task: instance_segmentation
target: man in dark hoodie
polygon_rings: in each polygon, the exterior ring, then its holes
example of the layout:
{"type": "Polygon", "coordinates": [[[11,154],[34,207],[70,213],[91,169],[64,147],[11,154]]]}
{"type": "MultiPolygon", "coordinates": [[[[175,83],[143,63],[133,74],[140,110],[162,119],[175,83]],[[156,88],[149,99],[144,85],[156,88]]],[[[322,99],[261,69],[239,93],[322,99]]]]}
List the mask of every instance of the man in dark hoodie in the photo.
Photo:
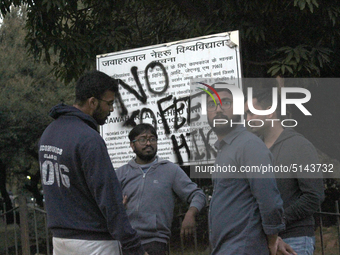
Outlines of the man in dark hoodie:
{"type": "MultiPolygon", "coordinates": [[[[290,245],[297,254],[313,254],[315,242],[314,229],[314,220],[313,215],[318,209],[324,198],[324,193],[322,173],[300,173],[300,171],[295,171],[298,173],[276,173],[277,185],[284,203],[286,227],[285,231],[278,233],[284,242],[290,245]]],[[[289,166],[294,165],[299,168],[311,167],[319,162],[317,153],[313,145],[304,137],[291,128],[284,128],[279,121],[265,121],[268,120],[276,120],[280,119],[280,102],[278,102],[278,107],[272,114],[264,115],[255,115],[249,110],[247,101],[245,109],[247,121],[252,121],[252,125],[249,130],[261,137],[266,145],[273,154],[275,166],[289,166]]],[[[252,102],[255,109],[260,110],[266,110],[272,107],[272,88],[255,89],[252,102]]]]}
{"type": "Polygon", "coordinates": [[[53,234],[53,255],[78,254],[121,254],[120,242],[124,254],[144,254],[140,240],[135,230],[131,227],[122,202],[122,193],[104,141],[98,132],[98,125],[103,125],[113,108],[115,96],[118,91],[118,84],[114,79],[99,71],[93,71],[85,74],[78,81],[76,87],[76,98],[73,106],[59,104],[51,109],[50,116],[55,119],[45,130],[39,142],[39,156],[41,175],[47,213],[48,225],[53,234]]]}
{"type": "Polygon", "coordinates": [[[130,222],[137,231],[141,238],[144,249],[151,255],[163,255],[167,254],[167,244],[170,238],[176,194],[183,201],[190,204],[189,208],[182,222],[181,235],[187,236],[194,233],[195,229],[195,216],[206,204],[206,198],[204,193],[186,174],[179,166],[167,160],[164,160],[157,156],[157,141],[158,137],[155,128],[149,124],[143,123],[134,127],[129,134],[130,145],[137,157],[132,159],[126,164],[117,169],[117,176],[120,181],[126,203],[126,207],[130,222]]]}

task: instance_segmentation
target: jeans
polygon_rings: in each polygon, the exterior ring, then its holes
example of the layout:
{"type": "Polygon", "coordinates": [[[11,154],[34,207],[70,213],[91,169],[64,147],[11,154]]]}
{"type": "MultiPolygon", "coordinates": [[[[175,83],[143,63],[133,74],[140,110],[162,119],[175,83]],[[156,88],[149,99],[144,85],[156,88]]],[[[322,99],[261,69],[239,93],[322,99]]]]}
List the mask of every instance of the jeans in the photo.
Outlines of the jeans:
{"type": "Polygon", "coordinates": [[[144,250],[150,255],[164,255],[168,254],[167,251],[167,244],[165,243],[159,242],[153,241],[155,242],[152,242],[144,244],[143,245],[144,250]]]}
{"type": "Polygon", "coordinates": [[[287,238],[283,239],[284,242],[290,245],[295,252],[299,255],[313,255],[314,250],[315,246],[315,237],[303,236],[299,237],[297,237],[287,238]]]}

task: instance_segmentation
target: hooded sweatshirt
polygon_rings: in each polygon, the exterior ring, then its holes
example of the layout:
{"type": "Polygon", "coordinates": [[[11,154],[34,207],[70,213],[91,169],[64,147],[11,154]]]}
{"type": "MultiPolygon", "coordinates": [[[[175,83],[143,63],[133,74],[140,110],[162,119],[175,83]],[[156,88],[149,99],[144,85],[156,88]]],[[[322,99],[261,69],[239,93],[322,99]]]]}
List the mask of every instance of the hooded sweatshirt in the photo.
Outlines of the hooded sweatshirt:
{"type": "Polygon", "coordinates": [[[60,104],[51,109],[50,114],[55,120],[46,128],[39,142],[39,157],[43,189],[45,196],[48,224],[54,237],[89,240],[117,240],[121,242],[124,254],[143,254],[140,240],[136,232],[129,223],[122,201],[122,193],[104,141],[97,130],[97,123],[90,115],[86,114],[74,107],[60,104]]]}
{"type": "Polygon", "coordinates": [[[126,164],[117,169],[117,176],[122,186],[123,194],[128,196],[127,211],[131,224],[137,231],[141,238],[143,244],[155,241],[167,243],[170,237],[171,231],[171,225],[173,218],[173,214],[175,203],[175,194],[182,200],[190,204],[190,207],[195,207],[200,211],[206,204],[206,198],[204,193],[186,174],[179,166],[167,160],[162,160],[157,157],[157,162],[151,165],[145,174],[140,166],[132,159],[126,164]]]}
{"type": "Polygon", "coordinates": [[[270,148],[274,158],[274,162],[275,166],[286,166],[291,169],[294,169],[294,173],[290,173],[288,177],[286,172],[280,176],[276,176],[277,184],[279,190],[283,201],[284,213],[286,221],[286,230],[279,234],[282,238],[286,238],[304,236],[314,236],[314,221],[313,214],[318,211],[319,207],[324,199],[324,188],[323,184],[322,173],[308,171],[315,164],[319,163],[317,152],[313,145],[303,136],[291,128],[286,128],[270,148]]]}

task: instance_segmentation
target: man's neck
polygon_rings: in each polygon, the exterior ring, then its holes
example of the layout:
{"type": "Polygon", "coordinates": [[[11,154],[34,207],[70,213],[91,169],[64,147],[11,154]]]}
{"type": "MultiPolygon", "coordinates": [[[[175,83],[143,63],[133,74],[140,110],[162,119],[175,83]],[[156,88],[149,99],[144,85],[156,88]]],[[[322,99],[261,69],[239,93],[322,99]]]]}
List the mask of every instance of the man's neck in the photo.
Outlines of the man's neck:
{"type": "Polygon", "coordinates": [[[137,156],[136,155],[135,162],[140,165],[145,165],[150,163],[154,161],[156,157],[156,156],[151,159],[152,160],[143,160],[137,156]]]}
{"type": "Polygon", "coordinates": [[[232,126],[234,127],[228,127],[226,130],[226,132],[217,133],[215,132],[216,135],[218,140],[219,141],[223,140],[224,136],[225,137],[234,130],[236,129],[236,126],[232,126]]]}
{"type": "Polygon", "coordinates": [[[91,115],[89,109],[84,106],[81,106],[77,104],[73,104],[73,108],[74,107],[86,114],[91,115]]]}
{"type": "Polygon", "coordinates": [[[231,132],[226,132],[228,133],[224,133],[216,134],[217,136],[218,141],[224,140],[222,139],[224,138],[231,132]]]}
{"type": "Polygon", "coordinates": [[[276,125],[275,126],[275,123],[273,127],[269,127],[267,131],[265,133],[263,137],[264,139],[264,143],[266,144],[267,148],[270,148],[275,142],[281,134],[282,133],[284,129],[283,128],[280,124],[276,125]]]}

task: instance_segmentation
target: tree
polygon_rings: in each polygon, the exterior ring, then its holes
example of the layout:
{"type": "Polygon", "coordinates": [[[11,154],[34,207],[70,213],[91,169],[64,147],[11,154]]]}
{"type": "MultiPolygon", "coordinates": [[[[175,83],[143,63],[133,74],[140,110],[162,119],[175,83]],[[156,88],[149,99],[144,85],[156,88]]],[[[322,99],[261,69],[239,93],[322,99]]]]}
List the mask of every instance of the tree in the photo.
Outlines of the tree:
{"type": "Polygon", "coordinates": [[[104,0],[99,2],[94,0],[77,1],[73,0],[40,0],[36,1],[26,0],[7,0],[0,3],[0,9],[3,15],[9,13],[11,5],[26,4],[29,12],[26,27],[28,31],[26,41],[30,51],[36,58],[44,55],[48,62],[53,64],[56,75],[68,81],[75,79],[85,70],[95,68],[95,55],[111,52],[178,40],[221,32],[236,30],[240,29],[244,77],[261,77],[281,75],[291,77],[335,77],[339,68],[339,26],[340,2],[328,0],[285,0],[281,1],[263,0],[246,0],[242,1],[230,0],[212,0],[208,1],[198,0],[134,0],[120,1],[104,0]],[[59,57],[58,61],[51,61],[49,54],[51,48],[59,57]]]}
{"type": "Polygon", "coordinates": [[[27,175],[32,176],[30,180],[22,187],[33,193],[37,200],[42,202],[42,198],[38,188],[38,182],[40,174],[38,163],[38,152],[37,143],[44,129],[52,119],[48,117],[48,110],[55,104],[63,100],[68,100],[70,93],[71,86],[67,87],[56,80],[51,72],[51,67],[45,64],[35,62],[33,57],[27,55],[24,40],[27,33],[24,27],[26,16],[26,12],[25,8],[14,8],[9,15],[6,15],[0,28],[0,172],[2,177],[0,180],[0,185],[2,196],[8,200],[8,195],[6,189],[6,176],[11,178],[15,177],[21,183],[25,180],[27,175]]]}

